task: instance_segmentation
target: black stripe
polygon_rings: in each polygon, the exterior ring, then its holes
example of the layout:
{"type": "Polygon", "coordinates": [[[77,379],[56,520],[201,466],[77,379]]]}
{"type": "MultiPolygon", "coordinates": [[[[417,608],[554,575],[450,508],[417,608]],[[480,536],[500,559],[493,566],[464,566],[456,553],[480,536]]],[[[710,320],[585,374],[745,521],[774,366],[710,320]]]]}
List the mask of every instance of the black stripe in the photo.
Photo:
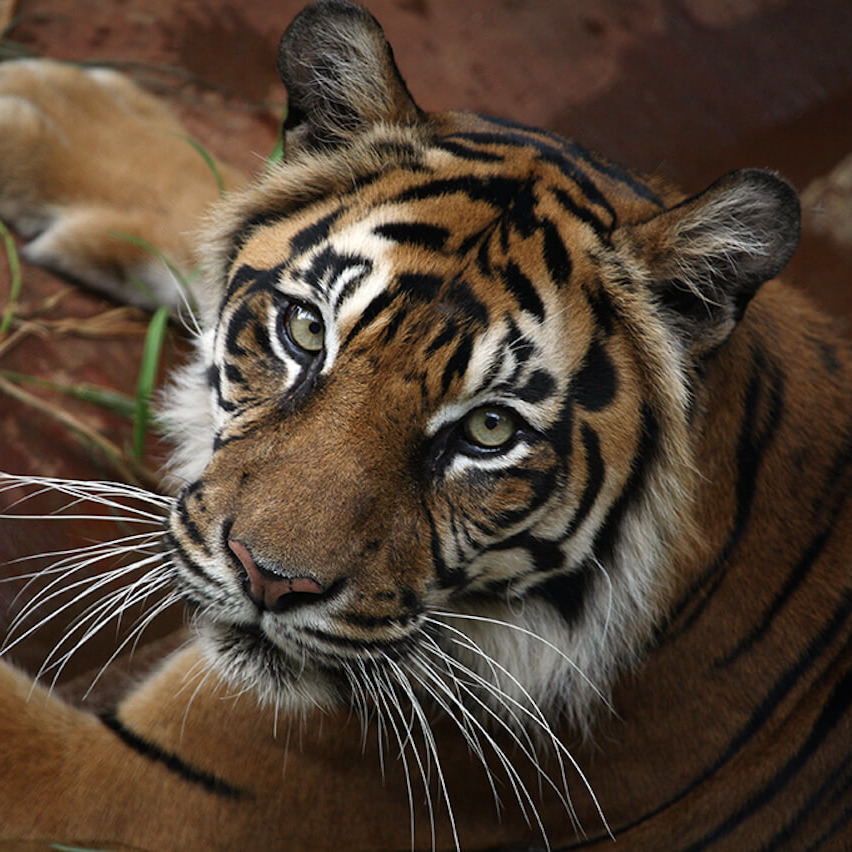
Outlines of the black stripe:
{"type": "Polygon", "coordinates": [[[444,278],[434,275],[411,273],[403,273],[397,276],[395,283],[397,291],[405,294],[419,302],[432,303],[437,300],[440,290],[444,283],[444,278]]]}
{"type": "Polygon", "coordinates": [[[836,531],[834,527],[835,515],[830,522],[812,541],[790,573],[768,608],[746,636],[742,637],[734,648],[715,663],[716,667],[725,667],[733,664],[745,653],[751,650],[770,628],[774,620],[795,592],[806,580],[815,561],[821,556],[825,546],[836,531]]]}
{"type": "Polygon", "coordinates": [[[588,411],[599,411],[612,404],[617,392],[618,380],[615,368],[601,340],[596,336],[592,340],[580,369],[575,376],[571,389],[574,400],[588,411]]]}
{"type": "Polygon", "coordinates": [[[463,376],[468,367],[472,355],[473,345],[472,339],[470,335],[464,335],[459,342],[455,351],[448,361],[444,369],[441,382],[442,394],[446,395],[450,385],[454,378],[463,376]]]}
{"type": "MultiPolygon", "coordinates": [[[[849,792],[852,787],[852,753],[847,752],[841,755],[834,769],[826,775],[822,782],[788,822],[763,848],[770,849],[786,848],[788,842],[804,825],[811,814],[829,797],[836,803],[837,798],[847,802],[849,792]]],[[[810,848],[817,848],[823,844],[827,838],[847,822],[852,811],[852,806],[844,813],[824,832],[822,837],[810,848]]]]}
{"type": "Polygon", "coordinates": [[[615,210],[602,192],[589,176],[569,154],[583,150],[577,146],[573,151],[561,140],[557,138],[556,144],[545,142],[538,136],[507,132],[499,133],[485,133],[473,132],[456,134],[456,137],[479,144],[508,145],[516,145],[522,147],[531,147],[537,151],[541,160],[555,166],[564,176],[576,184],[590,202],[606,210],[614,227],[617,221],[615,210]]]}
{"type": "Polygon", "coordinates": [[[729,558],[745,532],[750,522],[760,466],[767,451],[779,427],[784,408],[784,389],[782,373],[776,367],[772,372],[768,403],[769,407],[762,433],[759,433],[759,400],[764,389],[767,366],[763,354],[757,350],[754,354],[752,374],[746,389],[743,416],[736,454],[737,481],[735,487],[735,511],[731,531],[721,549],[706,571],[692,584],[682,599],[671,611],[669,623],[675,622],[691,605],[692,610],[681,625],[666,630],[657,638],[661,642],[671,642],[690,629],[702,614],[725,575],[729,558]]]}
{"type": "Polygon", "coordinates": [[[392,295],[386,291],[382,291],[370,302],[348,334],[343,344],[345,348],[356,336],[359,333],[377,318],[379,314],[391,304],[393,300],[392,295]]]}
{"type": "Polygon", "coordinates": [[[551,373],[543,369],[537,369],[532,374],[524,385],[516,387],[515,394],[517,398],[525,402],[533,404],[542,402],[556,391],[556,383],[551,373]]]}
{"type": "MultiPolygon", "coordinates": [[[[826,843],[847,827],[852,819],[852,804],[849,804],[840,814],[830,826],[807,848],[807,852],[814,850],[822,849],[826,843]]],[[[852,779],[851,777],[841,789],[842,797],[842,802],[849,801],[849,793],[852,788],[852,779]]],[[[852,756],[847,756],[848,762],[852,756]]],[[[831,848],[837,848],[834,844],[831,848]]]]}
{"type": "Polygon", "coordinates": [[[521,310],[531,314],[542,323],[545,318],[545,308],[536,288],[531,281],[514,262],[510,261],[504,271],[504,281],[507,288],[517,301],[521,310]]]}
{"type": "Polygon", "coordinates": [[[551,278],[556,285],[566,284],[570,278],[573,267],[569,253],[555,225],[547,218],[541,220],[540,225],[543,236],[543,256],[551,278]]]}
{"type": "Polygon", "coordinates": [[[615,547],[624,515],[637,496],[643,493],[647,474],[659,449],[660,429],[657,417],[646,403],[642,408],[639,442],[633,458],[633,468],[620,494],[611,507],[604,522],[595,538],[593,545],[593,552],[603,564],[608,565],[612,563],[615,547]]]}
{"type": "Polygon", "coordinates": [[[186,533],[193,543],[200,547],[205,554],[209,556],[210,554],[209,548],[204,538],[196,524],[190,519],[188,510],[185,500],[181,499],[178,503],[178,513],[180,518],[182,530],[186,533]]]}
{"type": "Polygon", "coordinates": [[[613,223],[604,226],[604,222],[589,209],[576,203],[570,195],[560,188],[555,187],[551,190],[560,204],[567,212],[590,225],[595,232],[603,239],[607,239],[612,231],[613,223]]]}
{"type": "Polygon", "coordinates": [[[458,332],[458,327],[454,321],[450,320],[446,320],[445,328],[432,340],[427,348],[426,356],[430,356],[453,340],[456,336],[458,332]]]}
{"type": "Polygon", "coordinates": [[[327,238],[331,228],[340,216],[343,208],[339,208],[313,222],[296,233],[290,240],[291,255],[300,255],[312,249],[327,238]]]}
{"type": "Polygon", "coordinates": [[[234,310],[228,321],[228,326],[226,336],[226,350],[230,356],[245,356],[248,352],[238,343],[238,338],[247,326],[256,322],[257,318],[255,311],[247,303],[243,302],[234,310]]]}
{"type": "Polygon", "coordinates": [[[463,281],[455,278],[450,284],[445,295],[446,301],[459,309],[463,314],[482,327],[486,327],[489,322],[489,315],[487,306],[477,298],[472,289],[463,281]]]}
{"type": "Polygon", "coordinates": [[[501,162],[505,159],[502,155],[489,151],[470,147],[457,142],[444,139],[440,139],[435,143],[435,147],[448,152],[457,157],[471,161],[486,162],[501,162]]]}
{"type": "Polygon", "coordinates": [[[581,160],[605,176],[627,187],[636,195],[652,202],[661,207],[665,206],[659,196],[635,174],[624,168],[601,158],[576,142],[567,140],[550,131],[528,126],[516,121],[480,114],[480,118],[497,126],[510,128],[533,134],[537,137],[548,139],[569,157],[581,160]]]}
{"type": "Polygon", "coordinates": [[[600,444],[597,432],[588,423],[583,423],[581,429],[581,436],[585,452],[586,462],[586,481],[577,510],[572,518],[565,535],[566,540],[575,534],[577,530],[588,516],[601,490],[605,476],[605,467],[600,450],[600,444]]]}
{"type": "Polygon", "coordinates": [[[485,202],[501,209],[508,209],[522,189],[522,183],[515,179],[496,177],[481,178],[471,175],[461,177],[433,180],[404,190],[391,200],[397,202],[419,201],[456,194],[463,194],[472,200],[485,202]]]}
{"type": "Polygon", "coordinates": [[[595,289],[583,288],[597,325],[606,337],[613,333],[614,321],[617,316],[617,312],[607,292],[599,282],[595,289]]]}
{"type": "Polygon", "coordinates": [[[396,222],[377,226],[373,231],[378,235],[402,244],[417,246],[437,251],[443,249],[446,242],[450,235],[449,230],[443,227],[422,223],[396,222]]]}
{"type": "Polygon", "coordinates": [[[177,755],[161,748],[154,743],[128,729],[113,711],[102,713],[99,717],[103,724],[117,735],[131,749],[154,762],[159,763],[171,772],[179,776],[188,782],[200,786],[210,793],[230,799],[240,799],[253,798],[249,792],[232,785],[210,773],[199,769],[184,761],[177,755]]]}
{"type": "MultiPolygon", "coordinates": [[[[833,642],[852,614],[852,590],[847,589],[843,594],[840,604],[822,629],[793,664],[784,671],[760,703],[755,708],[747,722],[729,743],[724,752],[708,767],[703,770],[685,787],[673,797],[637,819],[615,830],[616,837],[651,820],[667,809],[675,805],[733,760],[752,738],[757,735],[779,705],[792,690],[800,678],[811,669],[815,661],[833,642]]],[[[569,848],[580,848],[611,839],[610,835],[600,835],[569,848]]]]}
{"type": "Polygon", "coordinates": [[[597,569],[592,560],[587,560],[576,570],[550,578],[541,584],[535,587],[534,593],[554,606],[567,624],[575,624],[582,614],[585,603],[591,594],[597,569]]]}
{"type": "Polygon", "coordinates": [[[811,730],[806,741],[792,756],[775,776],[757,792],[736,812],[730,816],[719,826],[699,841],[687,848],[686,852],[699,852],[734,830],[779,795],[822,745],[852,705],[852,669],[837,682],[820,715],[811,730]]]}

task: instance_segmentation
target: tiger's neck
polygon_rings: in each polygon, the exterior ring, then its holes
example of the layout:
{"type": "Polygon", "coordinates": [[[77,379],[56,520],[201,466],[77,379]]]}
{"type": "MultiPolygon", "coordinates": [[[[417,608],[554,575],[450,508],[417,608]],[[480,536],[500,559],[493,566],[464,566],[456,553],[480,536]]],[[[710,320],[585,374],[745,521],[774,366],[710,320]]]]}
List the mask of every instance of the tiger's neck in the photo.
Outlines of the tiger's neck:
{"type": "Polygon", "coordinates": [[[807,302],[774,281],[764,287],[725,348],[707,365],[698,466],[697,520],[709,550],[679,568],[680,585],[655,647],[636,675],[628,675],[616,688],[613,703],[616,714],[605,721],[588,756],[595,768],[591,779],[614,830],[646,843],[677,825],[691,825],[699,838],[721,833],[749,848],[807,823],[825,803],[798,801],[795,789],[819,789],[826,772],[838,771],[852,748],[852,732],[841,716],[852,699],[852,575],[848,566],[852,544],[852,509],[847,498],[852,484],[852,364],[849,347],[807,302]],[[827,767],[811,759],[827,737],[837,739],[838,767],[827,767]],[[768,807],[782,815],[766,836],[748,832],[766,831],[756,812],[768,807]],[[727,812],[733,800],[752,803],[738,812],[727,812]],[[706,828],[702,828],[695,808],[705,810],[706,828]]]}

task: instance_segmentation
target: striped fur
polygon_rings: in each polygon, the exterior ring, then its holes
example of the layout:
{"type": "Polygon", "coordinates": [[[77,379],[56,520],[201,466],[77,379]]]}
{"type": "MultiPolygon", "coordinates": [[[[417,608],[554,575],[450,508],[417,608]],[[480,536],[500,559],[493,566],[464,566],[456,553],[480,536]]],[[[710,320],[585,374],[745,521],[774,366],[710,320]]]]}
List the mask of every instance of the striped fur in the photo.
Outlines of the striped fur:
{"type": "MultiPolygon", "coordinates": [[[[164,532],[170,578],[193,614],[197,643],[103,720],[110,736],[163,772],[234,808],[232,829],[180,823],[182,848],[250,841],[253,848],[274,848],[282,832],[305,848],[400,848],[427,843],[464,848],[536,843],[639,849],[839,848],[850,841],[852,729],[852,588],[849,583],[852,410],[851,355],[829,322],[776,280],[798,241],[798,205],[793,189],[774,173],[735,171],[694,197],[622,168],[570,141],[504,120],[455,112],[426,115],[411,100],[378,25],[366,12],[340,0],[325,0],[305,10],[283,37],[280,68],[291,97],[283,162],[254,184],[228,195],[207,223],[199,332],[193,357],[173,378],[163,416],[176,447],[169,470],[178,488],[164,532]],[[311,736],[294,784],[258,785],[282,752],[251,719],[312,718],[318,707],[327,713],[342,755],[351,744],[335,713],[350,706],[363,715],[364,738],[394,731],[408,789],[410,829],[392,782],[376,809],[372,776],[350,764],[311,766],[324,747],[311,736]],[[155,722],[157,702],[192,665],[212,673],[214,687],[199,686],[205,735],[183,750],[171,710],[155,722]],[[329,825],[301,835],[291,816],[305,789],[355,827],[345,844],[329,825]],[[262,708],[223,721],[216,710],[221,688],[256,695],[262,708]],[[480,784],[514,790],[504,822],[483,820],[480,784]],[[430,760],[436,761],[439,808],[414,802],[412,775],[430,789],[430,760]],[[483,763],[485,777],[468,784],[467,755],[483,763]],[[230,758],[240,741],[256,762],[230,758]]],[[[141,822],[109,836],[142,846],[151,839],[141,822]]],[[[183,819],[177,806],[159,822],[183,819]]]]}

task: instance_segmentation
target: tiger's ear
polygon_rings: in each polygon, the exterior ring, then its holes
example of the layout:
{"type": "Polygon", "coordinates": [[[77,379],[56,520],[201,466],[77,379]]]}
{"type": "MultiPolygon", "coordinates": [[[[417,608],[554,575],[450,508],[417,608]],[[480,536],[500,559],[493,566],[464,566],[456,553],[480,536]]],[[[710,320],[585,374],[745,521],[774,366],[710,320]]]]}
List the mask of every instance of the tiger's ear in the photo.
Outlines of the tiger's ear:
{"type": "Polygon", "coordinates": [[[781,271],[795,251],[799,239],[800,211],[797,193],[789,183],[770,171],[746,169],[729,173],[701,193],[643,223],[621,227],[614,235],[614,243],[637,256],[649,279],[647,283],[658,304],[695,359],[719,346],[731,333],[760,285],[781,271]]]}
{"type": "Polygon", "coordinates": [[[378,22],[364,9],[345,0],[322,0],[304,9],[285,31],[280,44],[278,59],[279,74],[288,91],[288,112],[284,125],[286,154],[300,147],[325,148],[339,145],[355,132],[378,122],[413,124],[423,119],[423,114],[413,101],[396,66],[391,49],[378,22]]]}

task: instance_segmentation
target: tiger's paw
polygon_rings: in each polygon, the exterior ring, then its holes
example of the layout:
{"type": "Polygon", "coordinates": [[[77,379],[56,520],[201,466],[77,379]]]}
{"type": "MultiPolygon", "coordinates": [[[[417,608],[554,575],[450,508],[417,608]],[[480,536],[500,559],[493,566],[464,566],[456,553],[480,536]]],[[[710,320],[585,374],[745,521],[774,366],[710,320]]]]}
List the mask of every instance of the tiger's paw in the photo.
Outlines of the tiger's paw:
{"type": "MultiPolygon", "coordinates": [[[[178,285],[164,258],[185,273],[194,267],[192,234],[202,214],[220,194],[215,173],[188,140],[184,130],[165,106],[120,73],[103,68],[83,69],[50,60],[21,60],[0,64],[0,217],[28,241],[22,253],[31,262],[87,284],[125,302],[148,307],[162,304],[175,305],[179,300],[178,285]]],[[[240,182],[236,174],[225,168],[221,173],[227,187],[240,182]]]]}

